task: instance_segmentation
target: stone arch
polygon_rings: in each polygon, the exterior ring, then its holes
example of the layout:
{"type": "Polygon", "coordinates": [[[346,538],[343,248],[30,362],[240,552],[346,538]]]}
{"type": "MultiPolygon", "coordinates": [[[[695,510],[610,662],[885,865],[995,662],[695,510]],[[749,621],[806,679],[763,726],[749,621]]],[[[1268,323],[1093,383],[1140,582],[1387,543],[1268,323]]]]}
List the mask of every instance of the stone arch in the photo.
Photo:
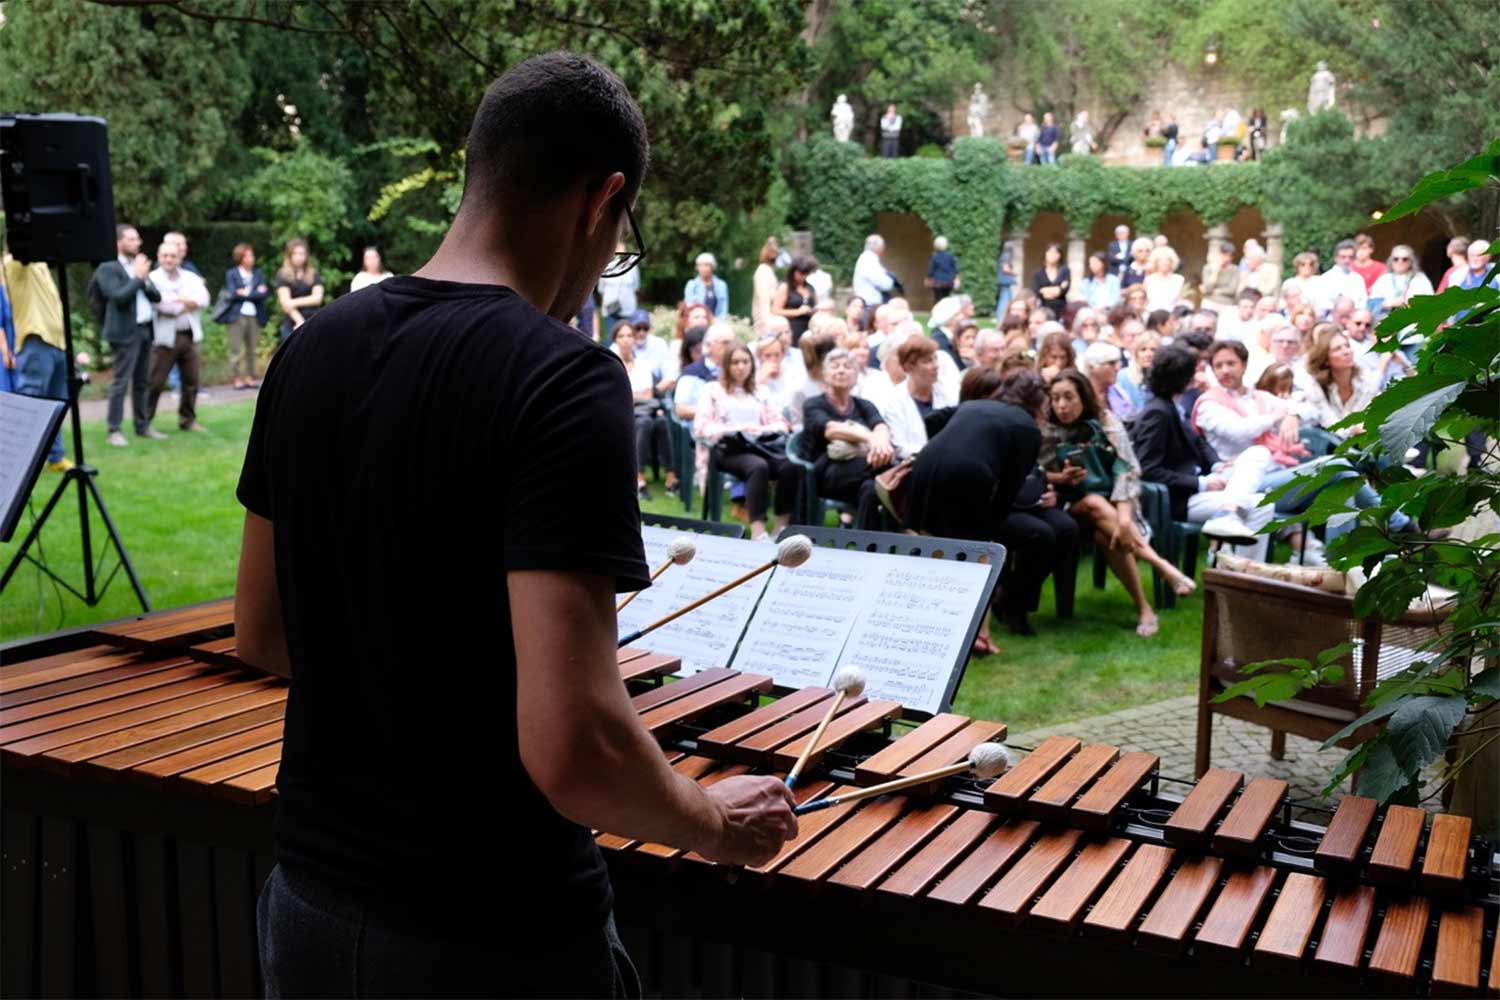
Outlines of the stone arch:
{"type": "Polygon", "coordinates": [[[1122,214],[1108,213],[1099,216],[1094,219],[1085,239],[1083,259],[1080,263],[1082,270],[1075,277],[1074,291],[1080,290],[1079,282],[1087,273],[1087,257],[1094,252],[1105,252],[1114,238],[1114,229],[1121,224],[1130,227],[1132,240],[1138,235],[1135,224],[1131,218],[1122,214]]]}
{"type": "Polygon", "coordinates": [[[1169,243],[1181,259],[1179,271],[1186,277],[1185,295],[1190,291],[1195,292],[1200,281],[1204,264],[1207,258],[1207,246],[1206,229],[1203,219],[1197,212],[1187,208],[1180,208],[1169,213],[1163,218],[1159,232],[1167,237],[1169,243]]]}
{"type": "Polygon", "coordinates": [[[887,269],[896,275],[913,310],[930,310],[933,303],[931,292],[923,285],[933,248],[934,233],[918,215],[908,212],[881,212],[876,214],[875,231],[884,238],[886,245],[884,261],[887,269]]]}
{"type": "Polygon", "coordinates": [[[1017,269],[1017,288],[1029,287],[1031,274],[1042,265],[1045,249],[1050,243],[1058,243],[1063,249],[1065,262],[1068,247],[1070,227],[1062,213],[1054,211],[1042,211],[1033,216],[1026,230],[1022,246],[1022,258],[1017,269]]]}
{"type": "Polygon", "coordinates": [[[1253,238],[1265,246],[1267,223],[1262,213],[1256,206],[1242,205],[1228,221],[1229,239],[1235,244],[1237,260],[1246,241],[1253,238]]]}

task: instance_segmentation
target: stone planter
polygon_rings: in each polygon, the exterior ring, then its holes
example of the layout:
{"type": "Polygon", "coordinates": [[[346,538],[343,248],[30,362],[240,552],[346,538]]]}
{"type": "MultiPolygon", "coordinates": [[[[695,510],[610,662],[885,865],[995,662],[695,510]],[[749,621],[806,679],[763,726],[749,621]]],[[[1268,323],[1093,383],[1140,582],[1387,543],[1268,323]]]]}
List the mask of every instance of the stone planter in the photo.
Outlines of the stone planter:
{"type": "Polygon", "coordinates": [[[1007,157],[1009,162],[1016,163],[1023,162],[1026,143],[1014,140],[1007,143],[1007,157]]]}
{"type": "Polygon", "coordinates": [[[1233,161],[1237,145],[1237,141],[1232,141],[1218,143],[1216,147],[1216,159],[1219,161],[1233,161]]]}

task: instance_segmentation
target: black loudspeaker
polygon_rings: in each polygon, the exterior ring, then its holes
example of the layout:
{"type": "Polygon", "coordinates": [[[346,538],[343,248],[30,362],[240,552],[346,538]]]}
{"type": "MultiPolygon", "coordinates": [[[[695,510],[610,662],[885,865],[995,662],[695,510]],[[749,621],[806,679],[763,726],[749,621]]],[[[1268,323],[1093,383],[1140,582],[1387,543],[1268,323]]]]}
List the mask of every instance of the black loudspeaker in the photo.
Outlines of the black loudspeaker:
{"type": "Polygon", "coordinates": [[[115,223],[106,122],[101,118],[69,114],[0,114],[0,199],[4,205],[9,248],[16,259],[25,262],[99,262],[116,257],[115,223]]]}

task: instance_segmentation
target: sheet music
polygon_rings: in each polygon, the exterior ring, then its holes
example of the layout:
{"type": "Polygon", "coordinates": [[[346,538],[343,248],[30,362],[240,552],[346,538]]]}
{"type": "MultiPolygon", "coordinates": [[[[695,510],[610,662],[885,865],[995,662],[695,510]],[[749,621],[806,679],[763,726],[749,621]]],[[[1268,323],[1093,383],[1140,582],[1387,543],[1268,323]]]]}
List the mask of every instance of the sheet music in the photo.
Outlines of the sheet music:
{"type": "Polygon", "coordinates": [[[45,451],[50,441],[54,418],[65,406],[63,402],[12,393],[0,393],[0,538],[4,536],[26,502],[36,463],[45,451]]]}
{"type": "MultiPolygon", "coordinates": [[[[652,587],[641,593],[618,617],[619,635],[624,635],[662,617],[776,557],[774,545],[705,535],[692,535],[697,555],[687,566],[670,566],[652,587]]],[[[680,673],[684,677],[710,667],[727,666],[770,574],[765,573],[634,643],[655,652],[680,657],[684,663],[680,673]]],[[[681,532],[647,525],[642,527],[648,565],[654,570],[665,560],[668,543],[681,532]]]]}
{"type": "Polygon", "coordinates": [[[853,625],[835,669],[850,663],[861,668],[868,678],[866,693],[869,697],[896,700],[908,708],[938,712],[949,680],[959,661],[967,633],[984,592],[989,569],[985,564],[882,554],[856,553],[871,566],[868,572],[875,585],[873,596],[862,599],[853,625]]]}
{"type": "Polygon", "coordinates": [[[879,573],[871,573],[871,553],[818,547],[807,563],[795,569],[776,568],[735,657],[734,667],[742,671],[772,675],[778,685],[789,687],[822,686],[829,684],[859,611],[870,604],[882,583],[879,573]]]}

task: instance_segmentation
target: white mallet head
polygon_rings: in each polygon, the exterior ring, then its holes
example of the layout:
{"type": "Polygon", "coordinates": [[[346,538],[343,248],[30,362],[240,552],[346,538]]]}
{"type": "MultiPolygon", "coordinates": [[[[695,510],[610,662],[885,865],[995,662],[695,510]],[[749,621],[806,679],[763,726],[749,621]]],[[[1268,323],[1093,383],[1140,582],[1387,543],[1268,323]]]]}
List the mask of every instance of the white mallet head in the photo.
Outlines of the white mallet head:
{"type": "Polygon", "coordinates": [[[778,544],[777,555],[777,561],[779,565],[789,568],[795,568],[806,562],[812,553],[813,549],[813,543],[807,536],[798,534],[787,537],[778,544]]]}
{"type": "Polygon", "coordinates": [[[692,561],[696,553],[695,543],[690,538],[683,536],[679,536],[672,539],[667,548],[667,556],[674,564],[684,565],[692,561]]]}
{"type": "Polygon", "coordinates": [[[972,748],[968,758],[970,766],[976,775],[981,778],[992,778],[998,776],[1011,766],[1010,754],[1007,747],[1001,743],[988,742],[979,744],[972,748]]]}
{"type": "Polygon", "coordinates": [[[866,678],[862,670],[855,666],[847,666],[837,672],[833,681],[833,687],[835,691],[842,692],[846,698],[856,698],[863,694],[866,684],[866,678]]]}

